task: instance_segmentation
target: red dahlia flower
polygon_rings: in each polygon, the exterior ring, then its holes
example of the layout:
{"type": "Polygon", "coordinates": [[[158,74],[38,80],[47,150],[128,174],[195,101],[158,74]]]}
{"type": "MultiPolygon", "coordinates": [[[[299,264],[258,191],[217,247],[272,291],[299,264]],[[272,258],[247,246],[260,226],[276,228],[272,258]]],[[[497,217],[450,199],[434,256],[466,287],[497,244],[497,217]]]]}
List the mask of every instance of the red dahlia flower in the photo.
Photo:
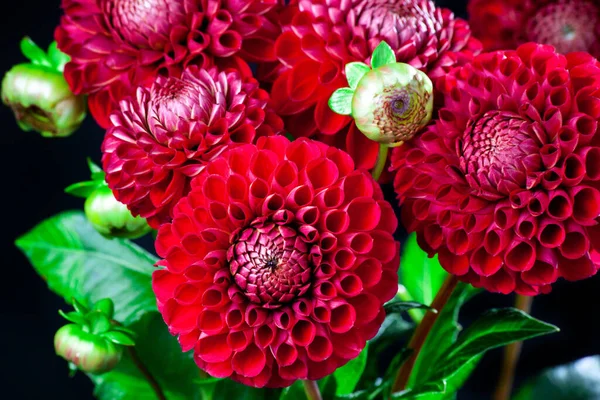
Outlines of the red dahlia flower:
{"type": "Polygon", "coordinates": [[[313,0],[293,1],[282,15],[283,34],[278,38],[275,46],[276,53],[283,65],[272,89],[273,104],[279,114],[285,116],[286,129],[297,137],[314,137],[347,150],[360,168],[371,168],[375,165],[379,145],[367,139],[355,126],[351,118],[333,113],[328,106],[328,99],[336,89],[347,86],[344,70],[346,64],[354,61],[369,62],[370,54],[383,39],[393,48],[398,62],[407,63],[429,74],[432,79],[440,77],[450,68],[471,58],[473,53],[479,51],[480,43],[472,38],[466,21],[455,19],[450,10],[437,8],[432,1],[424,0],[313,0]]]}
{"type": "Polygon", "coordinates": [[[156,229],[161,223],[170,221],[172,207],[189,189],[189,180],[199,172],[203,165],[221,152],[232,142],[251,143],[259,136],[267,136],[279,133],[283,125],[281,119],[267,107],[268,94],[258,87],[258,83],[252,78],[242,80],[238,72],[232,70],[218,73],[216,69],[206,70],[190,66],[182,75],[182,79],[158,76],[151,89],[138,88],[135,98],[131,97],[121,101],[120,109],[111,116],[112,127],[107,131],[102,147],[104,169],[107,183],[119,201],[126,204],[133,214],[147,218],[150,225],[156,229]]]}
{"type": "Polygon", "coordinates": [[[565,53],[579,51],[586,51],[596,57],[600,57],[600,7],[597,1],[591,0],[470,0],[468,8],[470,16],[470,22],[474,35],[481,40],[486,50],[513,49],[519,45],[529,41],[553,45],[559,53],[565,53]]]}
{"type": "Polygon", "coordinates": [[[139,85],[151,84],[158,73],[166,72],[177,77],[187,65],[196,65],[207,68],[216,63],[236,66],[246,74],[250,74],[248,66],[239,57],[249,61],[263,62],[274,61],[274,35],[278,35],[279,29],[267,16],[277,4],[277,0],[62,0],[62,6],[65,13],[55,34],[60,49],[73,58],[65,67],[65,76],[73,92],[77,94],[89,94],[89,108],[97,122],[105,128],[109,125],[108,117],[113,109],[118,108],[118,101],[139,85]]]}
{"type": "Polygon", "coordinates": [[[394,186],[403,209],[401,218],[408,230],[417,232],[421,246],[431,254],[438,253],[441,266],[461,279],[494,292],[532,294],[549,291],[551,284],[561,277],[571,280],[579,280],[595,274],[599,266],[596,251],[600,250],[600,136],[597,129],[600,116],[600,63],[586,53],[573,53],[565,57],[556,53],[552,47],[530,43],[520,46],[517,50],[478,55],[471,64],[456,69],[438,81],[437,89],[442,93],[444,103],[434,124],[410,142],[394,150],[391,167],[397,171],[394,186]]]}
{"type": "Polygon", "coordinates": [[[396,294],[399,245],[392,237],[397,222],[391,206],[384,200],[379,185],[363,170],[354,170],[353,162],[347,153],[319,142],[303,139],[292,142],[281,136],[259,138],[257,145],[240,145],[226,152],[206,166],[192,182],[192,191],[175,206],[173,223],[160,226],[155,248],[163,260],[158,263],[166,268],[153,273],[153,286],[159,308],[172,334],[177,335],[184,352],[194,348],[194,358],[199,367],[215,377],[229,377],[246,385],[276,387],[286,386],[298,379],[319,379],[356,357],[378,330],[384,318],[383,304],[396,294]]]}

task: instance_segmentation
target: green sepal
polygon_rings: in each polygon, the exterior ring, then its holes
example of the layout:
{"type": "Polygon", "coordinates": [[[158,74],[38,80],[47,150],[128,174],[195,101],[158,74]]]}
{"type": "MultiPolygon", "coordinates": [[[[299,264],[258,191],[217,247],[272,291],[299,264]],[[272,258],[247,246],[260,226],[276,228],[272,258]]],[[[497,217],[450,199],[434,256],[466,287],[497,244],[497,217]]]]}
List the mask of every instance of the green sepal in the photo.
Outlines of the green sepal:
{"type": "Polygon", "coordinates": [[[58,71],[63,72],[66,64],[70,61],[70,57],[66,54],[62,52],[58,49],[57,42],[53,41],[49,46],[47,54],[48,59],[54,68],[58,71]]]}
{"type": "Polygon", "coordinates": [[[435,313],[438,311],[426,305],[416,302],[410,301],[392,300],[384,305],[384,309],[386,314],[397,313],[401,313],[413,309],[424,309],[429,310],[435,313]]]}
{"type": "Polygon", "coordinates": [[[116,344],[126,346],[135,346],[135,340],[129,335],[125,333],[118,331],[112,330],[107,332],[106,332],[101,335],[102,337],[107,339],[116,344]]]}
{"type": "Polygon", "coordinates": [[[396,62],[396,57],[392,49],[385,41],[381,41],[379,45],[374,49],[371,60],[371,65],[373,69],[380,67],[384,65],[392,64],[396,62]]]}
{"type": "Polygon", "coordinates": [[[118,326],[113,326],[110,331],[121,332],[135,338],[136,334],[133,330],[126,328],[122,326],[116,325],[118,326]]]}
{"type": "Polygon", "coordinates": [[[114,305],[113,301],[109,298],[105,298],[100,300],[94,304],[93,311],[98,311],[104,314],[108,319],[112,319],[114,314],[114,305]]]}
{"type": "Polygon", "coordinates": [[[87,160],[88,166],[90,170],[91,174],[91,179],[95,181],[104,181],[105,179],[105,174],[103,170],[97,165],[88,157],[87,160]]]}
{"type": "Polygon", "coordinates": [[[89,311],[89,309],[81,303],[75,298],[73,296],[72,301],[72,305],[73,307],[79,314],[84,315],[88,313],[89,311]]]}
{"type": "Polygon", "coordinates": [[[370,67],[364,63],[360,62],[352,62],[345,65],[345,74],[349,85],[351,89],[355,90],[360,80],[366,73],[370,71],[370,67]]]}
{"type": "Polygon", "coordinates": [[[66,313],[61,310],[58,311],[58,312],[60,316],[73,323],[83,326],[87,324],[87,321],[84,316],[76,312],[72,312],[66,313]]]}
{"type": "Polygon", "coordinates": [[[349,88],[339,88],[332,94],[329,100],[328,104],[331,110],[338,114],[345,115],[351,115],[352,111],[352,100],[354,93],[353,89],[349,88]]]}
{"type": "Polygon", "coordinates": [[[110,330],[112,326],[111,321],[104,313],[97,311],[93,311],[88,314],[87,318],[89,322],[92,334],[101,334],[106,332],[110,330]]]}
{"type": "Polygon", "coordinates": [[[71,378],[74,377],[74,376],[78,370],[77,366],[73,363],[72,362],[68,362],[69,375],[67,375],[71,378]]]}
{"type": "Polygon", "coordinates": [[[69,185],[68,187],[64,189],[65,193],[78,197],[85,198],[89,197],[93,191],[97,189],[100,184],[96,181],[83,181],[85,182],[80,182],[69,185]]]}
{"type": "Polygon", "coordinates": [[[33,64],[38,65],[42,65],[48,67],[52,67],[52,66],[48,59],[47,55],[32,39],[26,36],[20,41],[20,47],[22,52],[24,56],[30,60],[33,64]]]}

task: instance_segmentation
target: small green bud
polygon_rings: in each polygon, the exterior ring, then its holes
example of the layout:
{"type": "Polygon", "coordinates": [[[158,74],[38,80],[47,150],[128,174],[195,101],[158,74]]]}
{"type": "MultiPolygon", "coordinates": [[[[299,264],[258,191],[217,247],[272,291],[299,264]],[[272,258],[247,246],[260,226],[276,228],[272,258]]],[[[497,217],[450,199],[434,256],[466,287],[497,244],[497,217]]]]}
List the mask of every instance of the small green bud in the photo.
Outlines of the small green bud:
{"type": "Polygon", "coordinates": [[[87,198],[85,202],[84,209],[87,218],[95,229],[100,233],[106,236],[132,239],[140,237],[148,233],[151,229],[144,218],[138,216],[134,217],[125,205],[116,200],[111,190],[105,185],[99,185],[87,198]]]}
{"type": "Polygon", "coordinates": [[[393,63],[376,68],[366,73],[359,81],[352,99],[352,114],[359,130],[371,140],[393,147],[401,145],[405,141],[410,139],[431,120],[433,106],[433,84],[426,74],[407,64],[401,63],[393,63]]]}
{"type": "Polygon", "coordinates": [[[59,329],[55,335],[54,344],[56,354],[68,361],[82,371],[95,374],[106,372],[114,368],[120,360],[122,355],[122,347],[114,343],[110,340],[101,336],[98,336],[86,331],[84,327],[74,324],[68,324],[59,329]]]}

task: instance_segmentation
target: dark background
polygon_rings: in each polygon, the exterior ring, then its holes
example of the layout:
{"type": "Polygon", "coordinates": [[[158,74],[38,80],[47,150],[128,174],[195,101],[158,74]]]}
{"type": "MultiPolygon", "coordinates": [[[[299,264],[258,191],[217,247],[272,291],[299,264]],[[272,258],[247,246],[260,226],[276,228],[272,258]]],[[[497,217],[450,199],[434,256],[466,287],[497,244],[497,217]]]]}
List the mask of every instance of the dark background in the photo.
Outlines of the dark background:
{"type": "MultiPolygon", "coordinates": [[[[64,323],[57,314],[57,310],[64,307],[63,301],[48,290],[44,282],[36,274],[26,259],[13,245],[14,239],[28,230],[42,220],[63,210],[82,207],[82,201],[64,194],[63,188],[74,182],[86,180],[89,174],[85,162],[88,155],[98,162],[103,133],[89,117],[80,130],[68,139],[45,139],[34,133],[20,132],[9,109],[0,106],[0,116],[2,131],[0,135],[0,166],[2,206],[2,266],[0,278],[0,358],[0,397],[10,399],[92,399],[92,385],[83,374],[68,379],[67,363],[53,354],[53,334],[64,323]]],[[[537,297],[533,307],[533,316],[561,327],[560,333],[526,342],[517,372],[517,385],[544,368],[564,363],[589,355],[600,353],[600,326],[598,322],[600,276],[575,283],[557,282],[551,294],[537,297]]],[[[52,40],[54,27],[60,19],[59,0],[25,0],[11,3],[3,9],[0,26],[1,49],[0,72],[7,71],[14,64],[24,61],[18,46],[19,41],[25,34],[44,47],[52,40]]],[[[497,350],[487,354],[459,396],[461,400],[491,398],[501,360],[501,351],[497,350]]],[[[464,307],[461,319],[466,324],[487,308],[512,305],[513,297],[485,293],[464,307]]],[[[464,16],[465,2],[448,0],[436,3],[452,8],[459,15],[464,16]]]]}

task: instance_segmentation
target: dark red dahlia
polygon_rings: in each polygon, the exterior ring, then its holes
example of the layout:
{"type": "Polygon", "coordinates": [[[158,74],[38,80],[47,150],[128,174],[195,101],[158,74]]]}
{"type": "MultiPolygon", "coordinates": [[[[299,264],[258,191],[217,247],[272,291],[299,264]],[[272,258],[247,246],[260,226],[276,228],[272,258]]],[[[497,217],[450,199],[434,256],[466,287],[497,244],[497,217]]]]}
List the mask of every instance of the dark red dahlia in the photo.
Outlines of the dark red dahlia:
{"type": "Polygon", "coordinates": [[[600,57],[600,7],[597,1],[593,0],[470,0],[469,6],[470,22],[474,35],[481,40],[486,50],[513,49],[525,42],[534,42],[553,45],[558,52],[565,54],[569,52],[582,51],[588,52],[596,57],[600,57]]]}
{"type": "Polygon", "coordinates": [[[256,145],[242,145],[232,148],[207,165],[193,181],[191,192],[175,206],[173,222],[160,226],[155,248],[163,260],[158,263],[166,268],[153,273],[153,286],[160,310],[172,334],[177,335],[184,351],[194,349],[194,358],[199,367],[215,377],[229,377],[246,385],[276,387],[286,386],[298,379],[320,379],[359,354],[368,340],[376,334],[384,318],[383,304],[397,293],[397,272],[399,261],[399,245],[392,236],[397,224],[392,208],[383,198],[379,185],[363,170],[354,170],[354,163],[347,153],[319,142],[303,139],[290,142],[283,136],[261,137],[256,145]]]}
{"type": "Polygon", "coordinates": [[[77,94],[89,94],[89,109],[99,124],[106,128],[109,124],[108,116],[120,100],[137,86],[151,84],[158,72],[178,76],[187,65],[196,65],[207,68],[215,64],[222,66],[235,66],[246,74],[250,74],[248,66],[241,60],[261,62],[275,61],[274,48],[274,38],[279,32],[278,26],[272,22],[269,16],[277,4],[276,0],[62,0],[62,7],[65,13],[55,34],[60,49],[71,57],[71,62],[66,65],[65,76],[73,92],[77,94]]]}
{"type": "Polygon", "coordinates": [[[550,285],[560,277],[570,280],[584,279],[596,273],[599,265],[596,251],[600,250],[600,136],[597,129],[600,116],[600,64],[587,53],[573,53],[565,57],[556,53],[553,47],[528,43],[515,50],[478,55],[472,64],[457,68],[438,81],[437,89],[443,94],[444,105],[434,123],[420,136],[393,152],[392,167],[396,172],[395,188],[402,207],[402,220],[409,231],[416,231],[421,246],[431,254],[437,253],[443,267],[463,280],[495,292],[513,292],[529,295],[550,290],[550,285]]]}
{"type": "Polygon", "coordinates": [[[372,168],[375,164],[378,151],[378,144],[367,139],[355,126],[351,118],[333,113],[328,106],[328,99],[336,89],[347,86],[344,70],[346,63],[354,61],[367,62],[376,46],[384,39],[395,52],[399,62],[407,63],[428,73],[435,80],[452,67],[470,59],[480,48],[479,42],[471,38],[469,27],[465,21],[455,18],[449,10],[437,8],[431,0],[351,0],[345,1],[331,0],[301,0],[293,2],[282,15],[283,34],[277,39],[275,51],[283,65],[272,89],[273,104],[279,114],[285,116],[286,129],[297,137],[313,137],[345,149],[354,159],[359,168],[372,168]]]}
{"type": "Polygon", "coordinates": [[[242,79],[239,73],[233,70],[218,73],[216,69],[205,70],[190,66],[179,78],[159,76],[150,89],[138,88],[136,95],[121,101],[120,110],[111,115],[111,126],[107,132],[102,146],[103,156],[103,166],[108,184],[119,201],[126,204],[133,214],[147,218],[150,225],[156,229],[161,223],[170,221],[172,208],[179,199],[188,192],[190,179],[198,174],[203,165],[221,152],[231,143],[250,143],[260,136],[269,136],[280,132],[283,126],[281,119],[267,107],[268,93],[258,88],[258,83],[252,78],[242,79]]]}

